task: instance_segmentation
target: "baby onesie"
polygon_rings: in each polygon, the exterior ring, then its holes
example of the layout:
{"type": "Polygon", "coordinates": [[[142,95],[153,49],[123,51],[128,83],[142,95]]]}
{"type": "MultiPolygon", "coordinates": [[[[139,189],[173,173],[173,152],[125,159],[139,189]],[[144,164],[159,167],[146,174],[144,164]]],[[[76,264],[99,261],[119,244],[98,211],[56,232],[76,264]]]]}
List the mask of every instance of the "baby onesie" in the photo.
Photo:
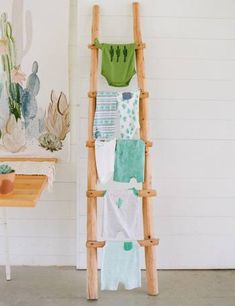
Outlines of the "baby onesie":
{"type": "Polygon", "coordinates": [[[119,87],[123,87],[128,86],[131,79],[136,72],[135,67],[135,51],[136,45],[135,43],[123,44],[117,44],[99,43],[98,39],[95,40],[95,45],[102,50],[102,63],[101,74],[105,77],[107,81],[110,86],[119,87]]]}
{"type": "Polygon", "coordinates": [[[97,92],[96,103],[96,108],[93,127],[93,138],[96,139],[109,140],[115,138],[117,130],[117,92],[107,92],[103,91],[105,92],[97,92]]]}
{"type": "Polygon", "coordinates": [[[141,230],[140,226],[141,222],[141,206],[139,201],[138,192],[135,188],[131,189],[123,190],[118,190],[106,191],[104,196],[103,215],[103,223],[102,236],[104,240],[112,240],[129,239],[136,240],[141,238],[141,230]]]}
{"type": "Polygon", "coordinates": [[[134,91],[119,93],[118,96],[118,108],[120,119],[120,138],[125,139],[132,139],[136,134],[136,132],[139,127],[139,98],[140,92],[141,91],[138,90],[134,91]]]}
{"type": "Polygon", "coordinates": [[[101,273],[101,290],[117,290],[119,284],[123,284],[127,290],[134,289],[134,288],[141,287],[141,273],[139,255],[139,248],[138,242],[134,241],[122,242],[124,241],[107,241],[103,249],[103,255],[101,273]]]}
{"type": "Polygon", "coordinates": [[[119,182],[130,182],[131,178],[136,178],[136,182],[144,182],[144,176],[145,154],[145,144],[143,140],[133,140],[119,139],[116,143],[115,158],[114,175],[113,180],[119,182]]]}
{"type": "Polygon", "coordinates": [[[95,151],[96,165],[98,177],[101,184],[104,184],[108,182],[113,176],[114,168],[115,154],[115,150],[116,140],[114,139],[109,141],[104,141],[96,140],[95,143],[95,151]]]}

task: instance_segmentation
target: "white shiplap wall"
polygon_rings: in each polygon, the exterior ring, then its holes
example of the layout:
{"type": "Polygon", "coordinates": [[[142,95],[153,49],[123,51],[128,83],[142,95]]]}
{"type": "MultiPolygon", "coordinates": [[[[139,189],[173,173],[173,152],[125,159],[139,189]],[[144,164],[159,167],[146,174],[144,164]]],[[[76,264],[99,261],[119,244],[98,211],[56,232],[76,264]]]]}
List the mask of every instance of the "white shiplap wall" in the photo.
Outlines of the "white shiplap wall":
{"type": "MultiPolygon", "coordinates": [[[[150,117],[151,137],[154,142],[152,158],[153,186],[157,188],[159,196],[153,201],[156,234],[162,239],[157,250],[159,268],[235,268],[235,262],[235,55],[235,0],[141,0],[141,19],[143,39],[147,46],[145,54],[147,83],[150,94],[150,117]]],[[[85,196],[86,184],[86,156],[85,143],[87,131],[87,92],[89,88],[89,75],[90,53],[87,46],[90,41],[91,11],[93,3],[101,4],[101,23],[100,40],[118,42],[132,40],[132,11],[130,0],[109,0],[91,1],[79,0],[78,15],[78,55],[79,69],[77,85],[79,96],[79,132],[76,138],[79,144],[79,152],[78,241],[77,265],[81,268],[85,268],[86,202],[85,196]]],[[[99,89],[108,89],[103,78],[99,76],[99,89]]],[[[131,85],[132,89],[135,85],[135,78],[131,85]]]]}
{"type": "MultiPolygon", "coordinates": [[[[8,208],[10,243],[10,257],[12,265],[75,265],[76,259],[76,177],[77,143],[74,136],[78,123],[76,119],[77,111],[76,112],[77,94],[76,86],[77,80],[75,76],[78,67],[76,63],[77,53],[76,15],[77,11],[76,6],[76,1],[71,1],[70,24],[70,37],[69,48],[70,64],[70,99],[72,106],[71,152],[71,161],[67,163],[59,163],[56,167],[56,178],[53,191],[49,193],[46,190],[37,204],[36,208],[8,208]]],[[[0,265],[5,263],[4,250],[3,228],[0,224],[0,265]]]]}

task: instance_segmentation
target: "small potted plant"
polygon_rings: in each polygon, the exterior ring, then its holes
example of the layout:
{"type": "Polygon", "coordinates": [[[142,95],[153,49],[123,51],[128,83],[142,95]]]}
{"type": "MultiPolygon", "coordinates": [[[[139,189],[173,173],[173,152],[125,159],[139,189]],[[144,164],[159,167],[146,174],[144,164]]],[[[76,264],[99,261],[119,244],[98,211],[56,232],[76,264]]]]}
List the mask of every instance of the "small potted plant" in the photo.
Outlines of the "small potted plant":
{"type": "Polygon", "coordinates": [[[0,167],[0,194],[8,194],[12,192],[14,187],[15,175],[15,170],[13,170],[10,166],[5,164],[1,164],[0,167]]]}

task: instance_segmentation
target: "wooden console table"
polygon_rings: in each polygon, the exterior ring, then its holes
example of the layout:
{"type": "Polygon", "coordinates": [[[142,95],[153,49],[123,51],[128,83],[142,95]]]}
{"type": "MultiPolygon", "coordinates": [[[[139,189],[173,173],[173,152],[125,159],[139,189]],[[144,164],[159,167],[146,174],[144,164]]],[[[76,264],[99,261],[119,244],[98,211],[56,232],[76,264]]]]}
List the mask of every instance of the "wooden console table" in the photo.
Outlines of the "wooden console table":
{"type": "Polygon", "coordinates": [[[41,194],[47,183],[47,177],[44,175],[16,175],[16,177],[14,189],[13,193],[12,193],[8,195],[0,195],[0,207],[35,207],[38,200],[41,194]]]}

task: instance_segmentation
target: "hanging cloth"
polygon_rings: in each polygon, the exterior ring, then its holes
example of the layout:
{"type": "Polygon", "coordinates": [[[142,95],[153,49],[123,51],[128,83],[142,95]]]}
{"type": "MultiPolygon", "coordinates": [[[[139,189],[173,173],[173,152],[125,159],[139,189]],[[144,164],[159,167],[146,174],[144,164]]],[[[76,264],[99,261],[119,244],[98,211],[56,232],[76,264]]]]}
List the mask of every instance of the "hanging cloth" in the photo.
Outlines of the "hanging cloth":
{"type": "Polygon", "coordinates": [[[104,196],[103,213],[103,223],[102,238],[105,240],[118,240],[129,239],[136,240],[141,238],[141,207],[138,195],[138,191],[134,188],[133,189],[121,190],[107,190],[104,196]]]}
{"type": "Polygon", "coordinates": [[[136,72],[135,67],[135,53],[136,45],[135,43],[121,44],[116,44],[100,43],[97,38],[94,45],[102,50],[102,63],[101,74],[105,77],[107,81],[110,86],[119,87],[125,87],[129,85],[130,81],[136,72]]]}
{"type": "Polygon", "coordinates": [[[141,273],[139,255],[139,251],[140,247],[137,241],[130,241],[126,242],[120,241],[107,241],[103,249],[103,255],[101,271],[101,290],[117,290],[119,284],[123,284],[126,289],[130,290],[136,288],[141,287],[141,273]]]}

